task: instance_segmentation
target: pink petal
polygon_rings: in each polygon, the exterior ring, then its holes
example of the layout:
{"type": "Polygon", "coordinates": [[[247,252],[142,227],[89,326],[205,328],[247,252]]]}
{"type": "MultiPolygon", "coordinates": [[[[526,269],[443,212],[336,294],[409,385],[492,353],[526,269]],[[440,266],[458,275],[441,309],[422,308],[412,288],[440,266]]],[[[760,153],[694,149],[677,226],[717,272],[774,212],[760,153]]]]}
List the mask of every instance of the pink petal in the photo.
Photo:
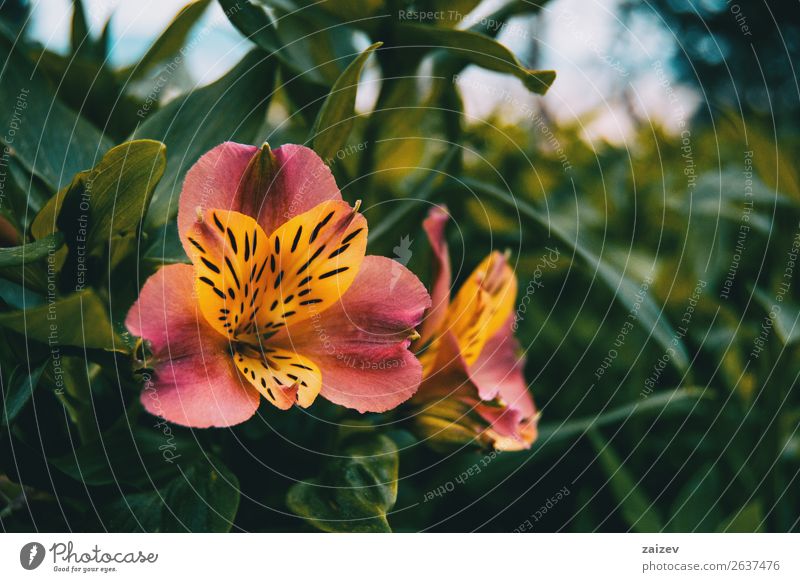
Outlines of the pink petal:
{"type": "Polygon", "coordinates": [[[193,252],[186,238],[193,222],[197,220],[197,209],[206,210],[212,208],[239,211],[241,204],[237,197],[237,191],[245,170],[253,155],[258,151],[258,147],[230,142],[225,142],[206,153],[190,168],[186,175],[180,197],[177,221],[181,240],[188,255],[192,256],[193,252]]]}
{"type": "Polygon", "coordinates": [[[419,393],[420,402],[450,398],[457,398],[474,406],[476,411],[489,425],[489,433],[496,442],[502,441],[504,449],[512,450],[511,443],[519,443],[518,448],[527,448],[536,437],[537,412],[523,373],[525,360],[523,356],[518,356],[519,346],[512,332],[513,314],[497,334],[488,340],[475,363],[470,367],[466,364],[453,334],[449,331],[441,336],[435,367],[424,381],[419,393]],[[501,407],[488,403],[499,397],[503,403],[501,407]]]}
{"type": "Polygon", "coordinates": [[[192,427],[229,426],[243,422],[254,414],[259,404],[259,393],[238,375],[228,349],[228,341],[209,326],[196,306],[193,296],[193,267],[186,265],[171,265],[162,268],[147,280],[137,301],[128,313],[125,324],[133,334],[148,340],[152,351],[152,377],[146,381],[141,397],[142,403],[149,412],[174,423],[192,427]]]}
{"type": "Polygon", "coordinates": [[[286,144],[273,151],[278,165],[268,191],[264,196],[259,207],[258,222],[268,235],[288,220],[313,208],[323,202],[330,200],[342,200],[341,195],[330,169],[314,151],[306,147],[293,144],[286,144]]]}
{"type": "Polygon", "coordinates": [[[446,316],[450,300],[450,289],[452,277],[451,266],[448,247],[445,235],[445,226],[450,217],[444,208],[437,206],[429,211],[428,217],[424,220],[423,225],[434,254],[433,277],[431,288],[432,307],[428,312],[421,326],[420,337],[417,345],[425,345],[440,329],[446,316]]]}
{"type": "Polygon", "coordinates": [[[524,375],[525,356],[518,354],[520,350],[519,344],[513,334],[512,326],[514,319],[513,314],[500,331],[487,341],[479,356],[469,371],[470,377],[478,389],[481,400],[491,400],[499,396],[511,407],[517,408],[527,417],[536,413],[524,375]]]}
{"type": "Polygon", "coordinates": [[[191,254],[186,235],[197,216],[197,209],[205,210],[213,208],[231,210],[255,217],[267,234],[271,234],[275,229],[294,216],[304,212],[327,200],[341,200],[341,194],[329,169],[322,159],[311,149],[299,145],[287,144],[272,151],[274,165],[267,168],[268,174],[262,176],[265,185],[263,192],[245,191],[252,186],[252,182],[244,179],[246,170],[256,154],[269,155],[269,151],[254,146],[226,142],[205,153],[186,174],[179,204],[178,222],[179,232],[187,254],[191,254]]]}
{"type": "Polygon", "coordinates": [[[393,408],[411,397],[417,390],[421,380],[421,366],[410,350],[408,337],[421,320],[425,309],[430,306],[430,299],[424,287],[414,274],[398,263],[384,257],[366,256],[354,282],[338,303],[316,316],[288,328],[272,340],[309,358],[320,367],[322,374],[322,396],[337,404],[356,409],[360,412],[382,412],[393,408]]]}

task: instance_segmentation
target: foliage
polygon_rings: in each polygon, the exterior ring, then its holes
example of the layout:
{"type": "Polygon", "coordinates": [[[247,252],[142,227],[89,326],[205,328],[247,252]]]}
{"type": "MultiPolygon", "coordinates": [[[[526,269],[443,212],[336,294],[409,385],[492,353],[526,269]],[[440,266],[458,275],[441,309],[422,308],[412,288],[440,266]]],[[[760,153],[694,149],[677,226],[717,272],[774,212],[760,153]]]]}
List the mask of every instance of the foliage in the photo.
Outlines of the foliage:
{"type": "MultiPolygon", "coordinates": [[[[757,118],[715,112],[717,125],[691,126],[689,145],[663,128],[642,124],[625,147],[588,141],[577,126],[552,124],[544,97],[516,124],[499,114],[485,122],[465,117],[462,95],[475,89],[454,81],[469,66],[501,73],[534,96],[558,82],[553,71],[530,69],[484,28],[457,29],[452,22],[406,22],[397,16],[405,2],[367,2],[354,14],[348,2],[329,5],[287,0],[218,2],[251,50],[215,83],[190,87],[168,101],[153,82],[179,60],[211,1],[197,0],[183,9],[138,62],[114,69],[109,63],[110,29],[91,37],[81,3],[75,2],[70,55],[58,55],[27,39],[19,15],[5,15],[0,28],[0,100],[4,103],[3,142],[0,221],[13,231],[0,249],[0,379],[3,399],[0,438],[0,477],[14,496],[0,495],[3,530],[247,531],[513,531],[564,486],[573,492],[535,524],[537,530],[797,531],[800,402],[797,397],[799,304],[792,254],[800,222],[800,180],[781,152],[797,152],[797,136],[772,137],[757,118]],[[369,253],[389,256],[404,237],[412,239],[410,268],[429,284],[430,256],[419,224],[432,203],[446,203],[458,227],[449,240],[459,283],[491,248],[510,248],[520,285],[517,334],[528,355],[526,375],[542,415],[537,443],[527,452],[491,454],[469,445],[443,455],[414,437],[407,409],[366,416],[321,402],[308,412],[262,410],[252,420],[231,429],[191,431],[145,414],[137,398],[142,388],[141,348],[121,323],[147,277],[165,263],[186,262],[174,223],[183,176],[201,154],[224,140],[258,144],[305,143],[325,158],[348,200],[361,199],[371,228],[369,253]],[[448,484],[459,491],[428,501],[428,493],[448,484]],[[358,93],[372,93],[375,105],[356,108],[358,93]],[[743,196],[750,179],[753,201],[743,196]]],[[[538,5],[512,2],[495,9],[497,20],[534,14],[538,5]]],[[[456,3],[467,12],[476,2],[456,3]]]]}

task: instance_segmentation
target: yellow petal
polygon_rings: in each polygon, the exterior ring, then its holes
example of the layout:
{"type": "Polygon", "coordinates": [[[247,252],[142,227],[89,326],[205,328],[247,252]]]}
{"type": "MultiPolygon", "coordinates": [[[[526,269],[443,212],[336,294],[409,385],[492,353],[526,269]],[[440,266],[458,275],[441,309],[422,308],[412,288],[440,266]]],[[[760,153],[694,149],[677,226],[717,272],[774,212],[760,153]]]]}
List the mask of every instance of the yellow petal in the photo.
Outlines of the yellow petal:
{"type": "Polygon", "coordinates": [[[234,360],[240,371],[255,388],[268,400],[277,407],[284,410],[289,408],[296,402],[304,408],[311,405],[321,389],[321,372],[313,362],[300,355],[288,350],[266,347],[259,348],[238,347],[234,353],[234,360]]]}
{"type": "Polygon", "coordinates": [[[268,244],[269,249],[268,284],[265,288],[261,311],[256,315],[261,332],[292,325],[320,313],[338,301],[351,285],[360,268],[366,250],[367,227],[365,218],[343,201],[327,201],[285,223],[271,235],[268,244]]]}
{"type": "Polygon", "coordinates": [[[268,238],[254,219],[238,212],[210,209],[198,216],[198,220],[190,230],[188,239],[194,250],[192,260],[196,269],[195,287],[201,312],[212,327],[233,341],[256,335],[256,317],[261,305],[265,286],[264,273],[268,257],[268,238]]]}
{"type": "Polygon", "coordinates": [[[495,251],[486,257],[462,286],[448,310],[447,327],[455,334],[462,354],[468,365],[472,365],[478,357],[486,342],[497,333],[511,315],[514,309],[517,290],[517,280],[504,255],[495,251]]]}

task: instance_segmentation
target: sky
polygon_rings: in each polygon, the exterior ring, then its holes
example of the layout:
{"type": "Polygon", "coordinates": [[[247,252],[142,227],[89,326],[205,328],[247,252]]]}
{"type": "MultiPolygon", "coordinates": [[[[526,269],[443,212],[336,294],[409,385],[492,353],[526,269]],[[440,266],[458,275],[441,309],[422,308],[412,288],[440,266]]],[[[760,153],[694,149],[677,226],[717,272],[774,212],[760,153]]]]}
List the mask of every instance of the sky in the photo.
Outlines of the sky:
{"type": "MultiPolygon", "coordinates": [[[[519,81],[509,76],[486,72],[473,67],[463,76],[462,87],[483,85],[501,89],[490,92],[464,91],[467,115],[482,118],[499,109],[509,121],[517,121],[543,105],[550,116],[559,121],[582,124],[587,139],[624,143],[633,127],[628,112],[633,109],[641,116],[652,119],[676,133],[682,115],[689,116],[700,100],[691,91],[675,84],[666,64],[678,43],[654,18],[638,17],[629,22],[620,22],[616,8],[619,0],[556,0],[545,5],[540,17],[532,20],[516,18],[502,24],[498,39],[524,58],[538,40],[538,67],[557,69],[558,79],[544,100],[527,92],[519,81]],[[676,97],[682,105],[680,113],[675,106],[676,97]]],[[[92,30],[97,35],[112,14],[113,64],[128,64],[143,54],[149,44],[185,4],[185,0],[84,0],[92,30]]],[[[186,55],[188,70],[196,83],[203,85],[219,77],[238,61],[251,45],[228,23],[217,2],[213,4],[193,33],[202,37],[186,55]]],[[[33,0],[32,36],[52,50],[63,53],[68,45],[71,11],[71,0],[33,0]]],[[[364,108],[375,99],[366,83],[358,104],[364,108]]],[[[480,10],[473,22],[480,22],[480,10]]]]}

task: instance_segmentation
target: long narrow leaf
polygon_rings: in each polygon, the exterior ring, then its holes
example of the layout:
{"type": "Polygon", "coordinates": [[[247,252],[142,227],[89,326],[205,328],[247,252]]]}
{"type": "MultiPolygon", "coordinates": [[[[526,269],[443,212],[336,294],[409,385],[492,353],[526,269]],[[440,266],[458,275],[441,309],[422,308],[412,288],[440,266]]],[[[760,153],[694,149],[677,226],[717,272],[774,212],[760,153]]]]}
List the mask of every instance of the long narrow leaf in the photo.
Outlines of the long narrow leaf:
{"type": "Polygon", "coordinates": [[[322,107],[310,132],[310,138],[313,142],[313,147],[323,160],[333,157],[346,143],[355,121],[355,105],[360,75],[368,58],[383,43],[377,42],[365,49],[355,60],[351,62],[336,82],[331,90],[322,107]]]}
{"type": "Polygon", "coordinates": [[[629,278],[614,265],[604,260],[592,250],[595,246],[584,233],[575,232],[573,237],[564,228],[554,223],[529,204],[492,185],[465,177],[463,183],[474,190],[484,193],[513,208],[534,221],[558,238],[586,262],[588,266],[612,291],[616,299],[628,309],[637,308],[638,314],[637,321],[651,333],[656,342],[664,348],[672,351],[671,361],[681,372],[687,369],[689,361],[688,353],[684,344],[676,335],[674,330],[650,294],[642,291],[643,287],[629,278]]]}

